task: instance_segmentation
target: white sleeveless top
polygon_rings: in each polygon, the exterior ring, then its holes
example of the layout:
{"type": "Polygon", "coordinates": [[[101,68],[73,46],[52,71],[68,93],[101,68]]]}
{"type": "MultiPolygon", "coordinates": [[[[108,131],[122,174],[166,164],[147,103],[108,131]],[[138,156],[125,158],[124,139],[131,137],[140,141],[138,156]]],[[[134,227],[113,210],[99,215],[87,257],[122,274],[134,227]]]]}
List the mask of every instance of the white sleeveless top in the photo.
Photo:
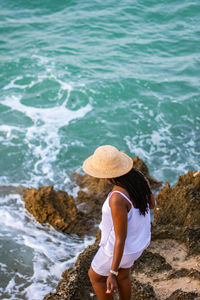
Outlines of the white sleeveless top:
{"type": "Polygon", "coordinates": [[[127,236],[125,241],[125,245],[123,255],[135,253],[143,250],[148,247],[151,239],[151,230],[150,209],[145,215],[141,215],[139,209],[135,209],[130,199],[126,195],[119,191],[114,191],[108,195],[103,205],[102,210],[102,219],[99,227],[101,230],[101,237],[100,246],[102,246],[106,254],[112,256],[114,248],[115,240],[115,235],[110,206],[109,204],[109,200],[111,196],[114,192],[120,193],[122,196],[126,198],[131,205],[131,209],[128,213],[127,228],[127,236]]]}

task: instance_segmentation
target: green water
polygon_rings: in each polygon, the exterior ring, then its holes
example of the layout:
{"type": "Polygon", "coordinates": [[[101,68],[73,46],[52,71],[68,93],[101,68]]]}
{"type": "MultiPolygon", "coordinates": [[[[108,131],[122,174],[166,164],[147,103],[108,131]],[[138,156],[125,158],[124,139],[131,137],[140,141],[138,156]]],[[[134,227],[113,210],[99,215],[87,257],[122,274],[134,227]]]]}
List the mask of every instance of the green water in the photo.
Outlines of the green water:
{"type": "Polygon", "coordinates": [[[180,174],[190,169],[198,169],[199,137],[200,48],[199,37],[200,5],[199,1],[180,1],[159,2],[146,0],[137,2],[127,1],[122,2],[112,1],[105,3],[98,1],[9,1],[1,2],[1,101],[0,132],[1,178],[3,183],[21,183],[31,185],[55,184],[62,187],[64,178],[69,176],[72,171],[79,170],[82,162],[100,144],[112,144],[131,155],[138,155],[145,160],[150,169],[159,179],[168,180],[174,183],[180,174]],[[86,111],[82,114],[84,107],[86,111]]]}
{"type": "MultiPolygon", "coordinates": [[[[164,182],[168,180],[172,184],[176,183],[178,176],[190,170],[197,170],[200,166],[200,29],[200,4],[198,0],[182,1],[178,0],[162,1],[149,0],[135,1],[81,1],[7,0],[0,3],[0,129],[0,184],[21,184],[35,187],[52,184],[57,188],[67,189],[70,175],[74,171],[82,172],[81,163],[101,144],[112,144],[133,157],[137,155],[145,161],[149,168],[151,175],[164,182]]],[[[6,211],[3,205],[2,214],[6,211]]]]}

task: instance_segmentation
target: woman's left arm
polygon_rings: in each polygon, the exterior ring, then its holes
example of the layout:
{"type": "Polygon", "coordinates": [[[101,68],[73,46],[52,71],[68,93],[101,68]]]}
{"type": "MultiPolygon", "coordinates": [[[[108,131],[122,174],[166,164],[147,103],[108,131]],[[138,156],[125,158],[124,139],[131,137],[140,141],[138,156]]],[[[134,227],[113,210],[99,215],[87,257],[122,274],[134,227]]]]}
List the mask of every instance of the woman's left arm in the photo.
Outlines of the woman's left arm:
{"type": "MultiPolygon", "coordinates": [[[[111,212],[112,216],[115,234],[115,241],[113,257],[111,268],[112,271],[116,271],[117,273],[120,264],[124,249],[125,242],[127,233],[127,223],[128,207],[127,202],[124,198],[124,197],[116,193],[111,196],[110,201],[111,212]]],[[[106,293],[113,293],[116,288],[117,290],[117,285],[116,276],[112,273],[110,273],[107,279],[107,289],[106,293]]]]}

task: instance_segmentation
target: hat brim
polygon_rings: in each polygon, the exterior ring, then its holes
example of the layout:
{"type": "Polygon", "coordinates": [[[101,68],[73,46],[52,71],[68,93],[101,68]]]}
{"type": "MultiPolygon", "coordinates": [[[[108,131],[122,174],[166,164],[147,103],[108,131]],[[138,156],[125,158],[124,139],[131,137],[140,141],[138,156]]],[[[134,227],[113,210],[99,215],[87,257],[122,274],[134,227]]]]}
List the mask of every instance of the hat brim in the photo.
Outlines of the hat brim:
{"type": "Polygon", "coordinates": [[[120,152],[120,157],[121,155],[119,162],[119,166],[112,169],[106,170],[100,170],[96,168],[96,167],[92,165],[92,161],[93,155],[87,158],[84,162],[82,167],[85,173],[86,173],[91,176],[98,178],[115,178],[124,175],[130,171],[132,169],[133,165],[133,159],[123,152],[120,152]]]}

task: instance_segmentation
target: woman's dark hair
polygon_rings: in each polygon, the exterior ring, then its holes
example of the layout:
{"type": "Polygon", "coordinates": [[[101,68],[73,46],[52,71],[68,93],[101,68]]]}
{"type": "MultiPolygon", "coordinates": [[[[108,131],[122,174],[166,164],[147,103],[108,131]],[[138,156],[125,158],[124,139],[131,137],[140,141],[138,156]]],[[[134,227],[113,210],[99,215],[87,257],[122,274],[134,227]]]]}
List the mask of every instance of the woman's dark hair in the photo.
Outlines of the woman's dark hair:
{"type": "Polygon", "coordinates": [[[128,172],[128,173],[119,177],[114,178],[111,180],[113,184],[117,185],[127,190],[127,191],[134,206],[134,207],[139,209],[141,214],[145,216],[145,213],[148,212],[148,208],[150,204],[151,200],[151,191],[146,179],[144,175],[139,171],[133,168],[128,172]]]}

